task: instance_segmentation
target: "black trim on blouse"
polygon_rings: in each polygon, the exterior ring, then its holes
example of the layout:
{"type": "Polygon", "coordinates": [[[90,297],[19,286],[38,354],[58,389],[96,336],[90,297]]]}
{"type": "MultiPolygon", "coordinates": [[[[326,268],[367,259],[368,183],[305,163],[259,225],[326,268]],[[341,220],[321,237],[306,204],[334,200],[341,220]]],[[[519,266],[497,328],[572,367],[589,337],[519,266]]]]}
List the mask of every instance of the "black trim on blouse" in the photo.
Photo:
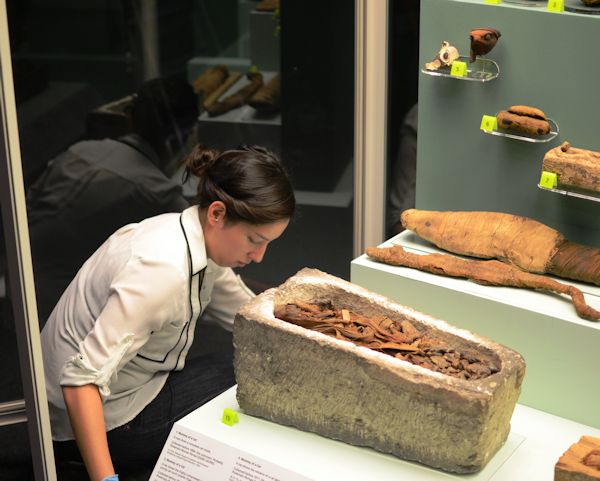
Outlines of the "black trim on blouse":
{"type": "Polygon", "coordinates": [[[199,275],[198,291],[197,295],[198,295],[200,306],[200,312],[202,312],[202,304],[200,296],[200,292],[204,278],[206,267],[199,271],[198,274],[193,274],[192,257],[188,238],[183,225],[183,213],[180,216],[180,224],[186,243],[188,255],[189,277],[189,283],[188,287],[189,291],[189,299],[190,317],[180,332],[180,334],[175,344],[165,355],[162,360],[153,359],[138,353],[137,356],[149,361],[160,363],[165,363],[167,358],[180,342],[185,330],[185,341],[178,355],[175,364],[175,368],[176,368],[189,339],[189,330],[192,323],[194,312],[193,313],[192,290],[192,280],[195,275],[199,275]]]}

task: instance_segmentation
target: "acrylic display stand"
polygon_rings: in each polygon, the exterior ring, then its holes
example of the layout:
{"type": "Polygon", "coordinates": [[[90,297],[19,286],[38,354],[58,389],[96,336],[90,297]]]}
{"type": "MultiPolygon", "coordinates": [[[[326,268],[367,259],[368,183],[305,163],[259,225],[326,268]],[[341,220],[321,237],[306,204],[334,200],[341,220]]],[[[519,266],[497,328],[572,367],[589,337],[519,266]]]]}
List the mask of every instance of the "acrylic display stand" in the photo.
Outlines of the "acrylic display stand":
{"type": "Polygon", "coordinates": [[[600,193],[594,192],[589,191],[581,189],[569,188],[557,186],[558,187],[548,187],[538,184],[538,188],[550,192],[556,193],[562,195],[583,199],[594,202],[600,202],[600,193]]]}
{"type": "Polygon", "coordinates": [[[492,60],[486,58],[478,57],[473,63],[469,63],[469,57],[460,56],[457,60],[466,64],[467,68],[463,75],[459,75],[453,74],[452,69],[446,66],[441,67],[437,70],[428,70],[424,68],[420,71],[426,75],[450,78],[458,80],[462,80],[480,82],[488,82],[498,77],[500,73],[500,69],[497,63],[492,60]]]}
{"type": "Polygon", "coordinates": [[[534,135],[509,129],[505,129],[487,130],[482,128],[481,130],[486,134],[502,137],[510,138],[522,141],[534,143],[543,143],[548,142],[556,138],[559,132],[559,128],[555,121],[551,119],[547,119],[550,127],[550,133],[543,135],[534,135]]]}

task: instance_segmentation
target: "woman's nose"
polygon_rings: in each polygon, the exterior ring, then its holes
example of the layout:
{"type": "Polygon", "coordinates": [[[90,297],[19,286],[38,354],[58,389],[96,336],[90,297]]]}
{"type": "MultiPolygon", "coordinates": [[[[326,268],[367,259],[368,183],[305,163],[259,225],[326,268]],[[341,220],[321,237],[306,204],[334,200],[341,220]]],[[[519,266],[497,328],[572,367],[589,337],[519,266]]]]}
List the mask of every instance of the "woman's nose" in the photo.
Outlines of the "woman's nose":
{"type": "Polygon", "coordinates": [[[265,254],[267,246],[266,244],[263,244],[251,252],[250,255],[251,260],[256,263],[260,263],[262,260],[265,254]]]}

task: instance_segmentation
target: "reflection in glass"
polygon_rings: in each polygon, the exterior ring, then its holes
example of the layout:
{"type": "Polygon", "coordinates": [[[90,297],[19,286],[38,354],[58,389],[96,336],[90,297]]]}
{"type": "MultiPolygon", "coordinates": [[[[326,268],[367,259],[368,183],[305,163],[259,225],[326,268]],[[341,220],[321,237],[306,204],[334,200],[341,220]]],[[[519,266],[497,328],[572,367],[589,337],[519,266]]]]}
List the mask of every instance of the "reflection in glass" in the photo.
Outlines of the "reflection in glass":
{"type": "Polygon", "coordinates": [[[0,402],[4,402],[11,401],[23,398],[23,390],[21,381],[20,370],[17,347],[17,341],[13,315],[9,281],[8,277],[6,249],[3,232],[0,241],[0,402]]]}
{"type": "MultiPolygon", "coordinates": [[[[4,227],[3,223],[0,229],[0,479],[11,480],[30,479],[32,466],[27,425],[24,421],[24,396],[17,344],[17,335],[15,327],[10,286],[10,280],[7,265],[7,257],[4,227]]],[[[0,213],[0,224],[3,219],[0,213]]]]}
{"type": "MultiPolygon", "coordinates": [[[[196,142],[223,150],[241,144],[260,144],[279,154],[292,176],[298,201],[298,214],[285,234],[270,249],[264,262],[239,270],[243,278],[256,291],[278,284],[306,265],[349,279],[353,233],[354,59],[354,4],[340,0],[320,3],[318,9],[308,9],[303,2],[264,0],[141,0],[80,2],[75,0],[7,0],[21,152],[40,325],[44,323],[57,300],[86,258],[119,226],[165,212],[182,210],[194,197],[194,182],[182,184],[180,161],[196,142]]],[[[8,399],[22,395],[8,296],[3,295],[1,321],[4,369],[0,397],[8,399]]],[[[231,340],[206,333],[211,348],[231,340]]]]}
{"type": "Polygon", "coordinates": [[[419,22],[420,0],[406,0],[401,2],[390,2],[389,62],[388,115],[388,146],[386,200],[386,237],[390,237],[402,231],[399,216],[403,210],[413,207],[415,202],[417,141],[418,100],[418,79],[421,68],[419,61],[419,22]]]}

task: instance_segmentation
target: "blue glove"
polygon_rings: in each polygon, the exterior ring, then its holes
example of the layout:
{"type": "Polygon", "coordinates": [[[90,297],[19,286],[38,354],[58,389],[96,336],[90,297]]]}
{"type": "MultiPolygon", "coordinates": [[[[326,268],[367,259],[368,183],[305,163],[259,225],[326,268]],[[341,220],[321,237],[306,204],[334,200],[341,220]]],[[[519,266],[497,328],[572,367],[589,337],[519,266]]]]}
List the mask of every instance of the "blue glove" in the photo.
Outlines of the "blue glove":
{"type": "Polygon", "coordinates": [[[104,478],[102,481],[119,481],[119,479],[118,474],[115,474],[104,478]]]}

